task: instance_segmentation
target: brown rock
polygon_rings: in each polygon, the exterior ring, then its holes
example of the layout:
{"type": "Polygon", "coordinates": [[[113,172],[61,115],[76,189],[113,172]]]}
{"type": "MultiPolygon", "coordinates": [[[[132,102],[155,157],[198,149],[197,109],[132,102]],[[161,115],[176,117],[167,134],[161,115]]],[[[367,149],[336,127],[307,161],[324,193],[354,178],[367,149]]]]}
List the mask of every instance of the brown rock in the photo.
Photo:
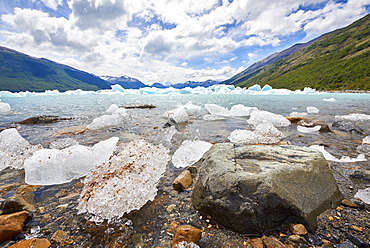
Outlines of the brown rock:
{"type": "Polygon", "coordinates": [[[51,243],[45,238],[40,239],[36,238],[32,238],[34,239],[23,240],[13,245],[9,246],[9,248],[47,248],[51,246],[51,243]]]}
{"type": "Polygon", "coordinates": [[[326,122],[323,121],[318,119],[302,119],[304,120],[300,120],[297,124],[304,127],[309,127],[321,126],[320,130],[318,131],[323,132],[331,132],[331,130],[326,122]]]}
{"type": "Polygon", "coordinates": [[[24,210],[31,211],[35,210],[34,203],[34,194],[33,192],[40,186],[36,185],[22,185],[15,191],[14,196],[19,199],[19,201],[23,204],[23,208],[24,210]]]}
{"type": "Polygon", "coordinates": [[[340,137],[351,137],[351,134],[337,130],[332,130],[333,133],[340,137]]]}
{"type": "Polygon", "coordinates": [[[285,245],[281,242],[275,238],[271,237],[264,236],[261,238],[263,242],[267,248],[285,248],[285,245]]]}
{"type": "Polygon", "coordinates": [[[68,238],[69,240],[69,235],[65,232],[61,230],[58,230],[52,235],[51,240],[54,241],[61,243],[65,242],[68,238]]]}
{"type": "Polygon", "coordinates": [[[191,172],[188,170],[184,170],[173,182],[172,184],[174,189],[180,191],[181,191],[190,187],[192,183],[192,179],[191,172]]]}
{"type": "Polygon", "coordinates": [[[11,184],[0,185],[0,197],[5,194],[14,187],[21,185],[18,183],[13,183],[11,184]]]}
{"type": "Polygon", "coordinates": [[[264,245],[261,239],[259,238],[253,238],[255,239],[251,239],[251,241],[253,245],[254,248],[264,248],[264,245]]]}
{"type": "Polygon", "coordinates": [[[295,124],[302,120],[304,120],[308,118],[300,117],[284,117],[287,119],[292,123],[295,124]]]}
{"type": "Polygon", "coordinates": [[[53,136],[63,136],[72,135],[76,135],[84,133],[87,129],[87,126],[85,125],[82,125],[78,126],[74,126],[65,128],[57,131],[53,136]]]}
{"type": "Polygon", "coordinates": [[[290,224],[289,227],[291,232],[295,235],[304,235],[308,233],[308,231],[306,229],[304,225],[300,224],[290,224]]]}
{"type": "Polygon", "coordinates": [[[358,207],[357,204],[356,204],[349,200],[345,199],[344,198],[341,202],[342,205],[350,207],[357,208],[358,207]]]}
{"type": "Polygon", "coordinates": [[[183,241],[190,243],[192,242],[198,245],[202,235],[202,231],[199,229],[190,225],[182,225],[177,228],[176,233],[172,241],[172,247],[175,248],[176,248],[177,244],[183,241]]]}
{"type": "Polygon", "coordinates": [[[26,211],[20,211],[22,212],[12,213],[13,214],[0,215],[0,243],[11,239],[16,235],[22,232],[23,226],[24,228],[24,223],[28,216],[28,212],[26,211]]]}
{"type": "Polygon", "coordinates": [[[332,245],[333,244],[329,241],[325,239],[322,239],[323,244],[328,247],[331,247],[332,245]]]}

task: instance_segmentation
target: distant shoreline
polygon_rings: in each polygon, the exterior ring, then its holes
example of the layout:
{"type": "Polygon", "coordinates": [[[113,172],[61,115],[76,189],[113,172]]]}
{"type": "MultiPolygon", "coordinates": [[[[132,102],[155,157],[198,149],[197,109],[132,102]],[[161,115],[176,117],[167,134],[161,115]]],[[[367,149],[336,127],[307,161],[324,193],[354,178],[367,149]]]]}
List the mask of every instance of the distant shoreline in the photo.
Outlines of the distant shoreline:
{"type": "Polygon", "coordinates": [[[319,92],[332,93],[357,93],[370,94],[370,90],[341,90],[327,91],[323,90],[325,91],[321,91],[319,92]]]}

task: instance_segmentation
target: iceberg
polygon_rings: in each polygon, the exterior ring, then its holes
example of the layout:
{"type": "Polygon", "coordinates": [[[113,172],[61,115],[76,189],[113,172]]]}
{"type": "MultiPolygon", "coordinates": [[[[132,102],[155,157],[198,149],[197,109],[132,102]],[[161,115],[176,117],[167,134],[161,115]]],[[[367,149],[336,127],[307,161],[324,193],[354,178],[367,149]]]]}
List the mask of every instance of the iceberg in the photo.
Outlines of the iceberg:
{"type": "Polygon", "coordinates": [[[3,114],[9,112],[11,108],[9,104],[8,103],[4,103],[0,101],[0,114],[3,114]]]}
{"type": "Polygon", "coordinates": [[[203,154],[206,152],[211,148],[212,144],[204,141],[194,140],[196,141],[184,140],[181,145],[175,152],[172,157],[172,162],[174,166],[178,168],[190,166],[192,165],[202,158],[203,154]]]}
{"type": "Polygon", "coordinates": [[[269,91],[273,89],[270,85],[266,84],[266,86],[265,84],[261,90],[262,91],[269,91]]]}
{"type": "Polygon", "coordinates": [[[62,184],[84,176],[91,170],[100,164],[106,161],[111,157],[119,139],[118,137],[113,137],[107,140],[99,142],[92,147],[88,147],[80,145],[74,145],[61,150],[55,149],[42,149],[34,153],[33,156],[24,161],[25,177],[25,181],[27,184],[38,185],[47,185],[62,184]]]}
{"type": "Polygon", "coordinates": [[[94,119],[93,122],[88,125],[87,124],[87,128],[91,130],[95,130],[112,126],[120,125],[125,123],[129,121],[129,116],[127,112],[124,108],[119,108],[111,114],[109,115],[104,115],[100,117],[94,119]]]}
{"type": "Polygon", "coordinates": [[[227,117],[234,116],[249,116],[252,111],[257,110],[259,109],[255,107],[248,107],[241,104],[233,105],[230,110],[226,108],[220,106],[216,104],[205,104],[205,107],[211,115],[216,116],[223,116],[227,117]]]}
{"type": "Polygon", "coordinates": [[[15,128],[3,130],[0,134],[0,171],[8,167],[19,169],[23,169],[23,164],[25,159],[32,156],[33,153],[42,148],[40,145],[36,146],[31,145],[30,143],[21,136],[15,128]]]}
{"type": "Polygon", "coordinates": [[[92,221],[99,222],[106,220],[110,223],[114,222],[127,213],[139,209],[149,201],[153,201],[158,191],[156,185],[166,170],[167,164],[170,159],[169,150],[161,145],[154,145],[143,140],[134,140],[124,146],[122,150],[108,161],[97,167],[87,175],[84,181],[85,185],[81,193],[78,208],[80,214],[85,213],[87,218],[92,221]]]}
{"type": "Polygon", "coordinates": [[[256,110],[251,112],[249,120],[247,120],[247,123],[252,125],[256,125],[260,123],[267,122],[265,121],[270,122],[276,127],[283,127],[287,126],[291,124],[290,121],[283,116],[278,114],[275,114],[267,111],[257,110],[256,110]]]}
{"type": "Polygon", "coordinates": [[[311,113],[315,114],[319,113],[319,109],[315,107],[311,106],[310,106],[306,108],[307,112],[307,113],[311,113]]]}
{"type": "Polygon", "coordinates": [[[257,84],[254,85],[249,87],[248,90],[253,91],[261,91],[261,86],[257,84]]]}
{"type": "Polygon", "coordinates": [[[342,116],[336,115],[335,118],[337,120],[341,120],[358,121],[370,121],[370,115],[354,113],[351,114],[342,116]]]}
{"type": "Polygon", "coordinates": [[[255,129],[254,131],[246,130],[238,130],[240,129],[235,130],[230,134],[229,139],[232,143],[253,144],[275,144],[282,140],[284,137],[283,133],[278,130],[272,123],[268,122],[263,122],[258,124],[257,124],[255,129]]]}

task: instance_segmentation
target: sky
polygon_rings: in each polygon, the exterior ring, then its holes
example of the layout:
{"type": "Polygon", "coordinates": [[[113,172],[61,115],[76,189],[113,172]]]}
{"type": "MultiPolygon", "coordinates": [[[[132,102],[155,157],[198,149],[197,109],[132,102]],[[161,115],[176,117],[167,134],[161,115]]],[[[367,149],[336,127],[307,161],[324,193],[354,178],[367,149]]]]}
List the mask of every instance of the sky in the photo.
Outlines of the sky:
{"type": "Polygon", "coordinates": [[[189,81],[222,80],[229,78],[272,53],[279,52],[297,43],[306,42],[323,34],[345,26],[370,13],[370,0],[149,0],[0,0],[0,46],[5,46],[38,58],[46,58],[100,76],[121,76],[126,75],[138,79],[148,85],[158,82],[167,85],[189,81]]]}

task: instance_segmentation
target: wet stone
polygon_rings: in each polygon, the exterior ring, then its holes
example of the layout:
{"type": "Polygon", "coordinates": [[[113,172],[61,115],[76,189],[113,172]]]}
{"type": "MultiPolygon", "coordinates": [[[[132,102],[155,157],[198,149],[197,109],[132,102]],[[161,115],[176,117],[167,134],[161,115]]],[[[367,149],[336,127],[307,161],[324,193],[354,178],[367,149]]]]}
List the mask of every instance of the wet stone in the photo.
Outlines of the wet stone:
{"type": "Polygon", "coordinates": [[[354,208],[357,208],[358,207],[357,204],[356,204],[353,202],[349,200],[345,199],[344,198],[341,202],[342,205],[354,208]]]}
{"type": "Polygon", "coordinates": [[[177,228],[175,235],[172,241],[172,248],[176,248],[177,244],[183,241],[185,241],[189,243],[194,242],[192,243],[198,244],[202,236],[202,231],[199,229],[190,225],[182,225],[177,228]]]}
{"type": "Polygon", "coordinates": [[[308,234],[304,235],[304,238],[311,244],[316,245],[314,246],[318,246],[322,245],[322,241],[321,241],[320,237],[316,236],[318,235],[311,234],[308,234]]]}
{"type": "Polygon", "coordinates": [[[289,227],[291,232],[295,235],[306,235],[308,232],[305,227],[304,225],[300,224],[290,224],[289,227]]]}
{"type": "Polygon", "coordinates": [[[188,170],[184,170],[173,182],[172,184],[174,189],[180,191],[182,191],[189,188],[191,185],[193,181],[192,180],[192,176],[190,171],[188,170]]]}
{"type": "Polygon", "coordinates": [[[28,212],[26,211],[22,211],[20,212],[3,215],[0,215],[0,243],[11,239],[15,236],[21,233],[24,225],[24,223],[28,216],[28,212]]]}
{"type": "Polygon", "coordinates": [[[263,242],[267,248],[285,248],[285,245],[277,239],[273,237],[262,236],[264,237],[261,238],[263,242]]]}
{"type": "Polygon", "coordinates": [[[31,238],[33,239],[23,240],[13,245],[9,246],[9,248],[47,248],[51,246],[51,244],[48,239],[44,238],[31,238]]]}
{"type": "Polygon", "coordinates": [[[74,118],[70,117],[63,117],[48,115],[44,115],[42,116],[32,117],[24,120],[20,122],[17,123],[20,124],[31,125],[36,124],[43,124],[56,123],[63,120],[70,120],[74,118]]]}

